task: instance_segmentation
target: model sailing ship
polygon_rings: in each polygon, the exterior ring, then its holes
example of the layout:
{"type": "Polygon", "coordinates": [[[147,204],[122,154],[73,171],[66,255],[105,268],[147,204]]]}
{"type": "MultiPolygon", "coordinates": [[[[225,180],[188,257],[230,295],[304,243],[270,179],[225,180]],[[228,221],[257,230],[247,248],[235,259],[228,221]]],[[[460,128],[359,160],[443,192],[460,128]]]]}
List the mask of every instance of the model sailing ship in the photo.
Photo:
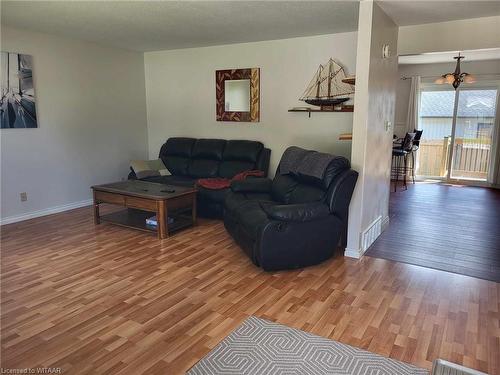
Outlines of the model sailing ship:
{"type": "Polygon", "coordinates": [[[316,73],[306,89],[300,100],[312,105],[319,106],[323,109],[333,109],[333,107],[351,99],[351,95],[354,94],[354,86],[344,82],[341,80],[346,79],[346,74],[343,67],[331,58],[325,65],[320,65],[316,73]]]}

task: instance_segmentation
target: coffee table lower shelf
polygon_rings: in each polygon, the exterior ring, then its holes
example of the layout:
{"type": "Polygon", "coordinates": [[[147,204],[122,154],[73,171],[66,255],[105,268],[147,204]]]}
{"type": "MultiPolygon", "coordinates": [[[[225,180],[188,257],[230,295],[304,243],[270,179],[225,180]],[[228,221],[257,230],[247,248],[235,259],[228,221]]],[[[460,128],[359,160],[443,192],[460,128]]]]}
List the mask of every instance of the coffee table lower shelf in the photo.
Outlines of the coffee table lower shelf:
{"type": "MultiPolygon", "coordinates": [[[[100,216],[100,220],[104,222],[108,222],[113,224],[144,231],[157,233],[157,227],[148,225],[146,223],[146,219],[155,215],[155,213],[136,209],[129,208],[100,216]]],[[[184,210],[168,216],[174,219],[174,223],[167,224],[169,232],[174,232],[189,227],[193,225],[192,215],[190,213],[191,210],[184,210]]]]}

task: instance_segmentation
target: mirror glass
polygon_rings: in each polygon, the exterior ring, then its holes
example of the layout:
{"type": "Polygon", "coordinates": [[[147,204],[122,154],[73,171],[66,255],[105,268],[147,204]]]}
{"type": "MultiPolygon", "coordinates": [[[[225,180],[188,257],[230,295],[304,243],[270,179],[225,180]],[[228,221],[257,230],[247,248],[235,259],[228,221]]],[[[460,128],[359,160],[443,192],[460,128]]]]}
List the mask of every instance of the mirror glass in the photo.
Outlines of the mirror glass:
{"type": "Polygon", "coordinates": [[[250,112],[250,79],[243,79],[239,80],[225,80],[225,111],[232,112],[250,112]]]}

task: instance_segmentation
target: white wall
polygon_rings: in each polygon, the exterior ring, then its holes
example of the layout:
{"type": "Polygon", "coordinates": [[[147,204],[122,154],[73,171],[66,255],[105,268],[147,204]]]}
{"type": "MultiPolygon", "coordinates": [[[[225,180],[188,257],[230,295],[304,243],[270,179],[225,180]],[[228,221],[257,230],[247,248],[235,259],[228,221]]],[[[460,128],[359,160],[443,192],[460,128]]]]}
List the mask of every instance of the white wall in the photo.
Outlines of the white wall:
{"type": "Polygon", "coordinates": [[[295,145],[350,157],[351,145],[349,141],[338,141],[339,134],[352,131],[352,113],[313,113],[310,119],[306,113],[288,113],[289,108],[306,104],[298,100],[315,73],[320,63],[326,63],[331,56],[347,67],[348,73],[354,73],[357,34],[352,32],[337,34],[271,41],[145,53],[145,62],[149,144],[150,157],[157,157],[160,147],[167,138],[174,136],[187,136],[199,138],[247,139],[261,141],[272,150],[270,172],[272,176],[286,146],[295,145]],[[259,67],[261,76],[261,122],[255,123],[217,122],[215,118],[215,71],[221,69],[259,67]]]}
{"type": "Polygon", "coordinates": [[[386,129],[385,125],[387,121],[394,123],[396,89],[397,81],[397,50],[398,28],[376,3],[366,1],[360,3],[357,58],[356,69],[357,73],[356,84],[355,109],[353,123],[352,167],[359,172],[359,177],[350,206],[348,241],[345,256],[360,257],[380,234],[382,229],[388,222],[391,153],[392,147],[392,129],[386,129]],[[382,46],[387,43],[392,53],[390,58],[382,58],[382,46]]]}
{"type": "Polygon", "coordinates": [[[500,16],[494,16],[490,17],[485,17],[419,25],[404,26],[399,28],[398,47],[398,51],[400,55],[421,53],[426,52],[436,52],[494,48],[500,47],[500,16]]]}
{"type": "Polygon", "coordinates": [[[147,156],[147,134],[143,54],[98,46],[94,44],[38,33],[29,32],[2,26],[1,31],[2,50],[33,55],[35,93],[39,127],[35,129],[1,129],[1,215],[3,223],[25,218],[30,215],[53,211],[59,208],[83,204],[91,197],[90,185],[114,181],[127,176],[130,158],[143,158],[147,156]],[[19,192],[28,192],[28,201],[20,202],[19,192]]]}

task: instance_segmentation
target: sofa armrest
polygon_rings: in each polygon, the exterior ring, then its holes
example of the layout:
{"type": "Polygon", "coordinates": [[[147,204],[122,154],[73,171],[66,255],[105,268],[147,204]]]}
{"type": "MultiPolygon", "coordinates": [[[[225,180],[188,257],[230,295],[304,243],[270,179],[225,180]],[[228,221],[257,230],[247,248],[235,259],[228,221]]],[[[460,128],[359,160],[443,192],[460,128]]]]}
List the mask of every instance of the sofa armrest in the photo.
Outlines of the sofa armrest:
{"type": "Polygon", "coordinates": [[[347,225],[347,220],[350,202],[353,194],[358,176],[357,172],[351,169],[350,169],[343,172],[331,185],[329,189],[327,201],[330,211],[338,217],[347,225]]]}
{"type": "Polygon", "coordinates": [[[243,193],[245,192],[264,193],[271,192],[272,180],[265,178],[249,178],[242,181],[233,181],[231,184],[231,190],[234,192],[239,192],[243,193]]]}
{"type": "Polygon", "coordinates": [[[320,202],[314,203],[292,204],[286,205],[264,206],[263,208],[270,219],[289,222],[306,222],[326,217],[330,215],[330,211],[327,205],[320,202]]]}
{"type": "Polygon", "coordinates": [[[269,165],[270,161],[271,150],[267,148],[263,148],[258,158],[256,165],[256,169],[260,170],[264,172],[264,177],[268,176],[269,165]]]}

